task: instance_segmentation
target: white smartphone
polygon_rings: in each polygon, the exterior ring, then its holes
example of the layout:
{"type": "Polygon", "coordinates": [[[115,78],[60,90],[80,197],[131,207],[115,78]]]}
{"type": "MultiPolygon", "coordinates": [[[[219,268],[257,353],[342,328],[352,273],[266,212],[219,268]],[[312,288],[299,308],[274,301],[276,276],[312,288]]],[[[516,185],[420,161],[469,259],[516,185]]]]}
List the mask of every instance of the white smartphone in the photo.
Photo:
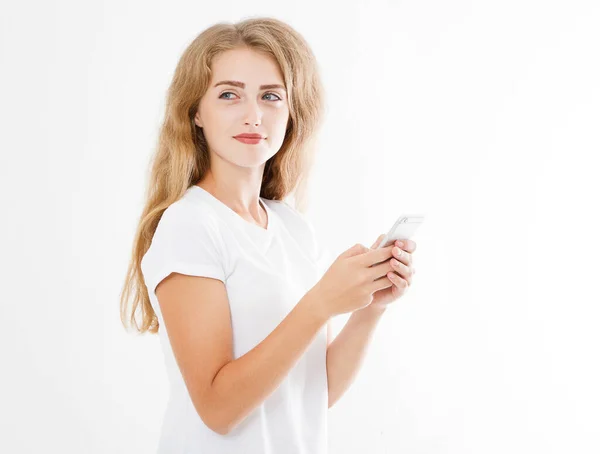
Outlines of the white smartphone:
{"type": "Polygon", "coordinates": [[[392,227],[380,243],[377,249],[390,246],[397,240],[410,239],[415,233],[418,228],[424,221],[425,216],[420,214],[411,214],[413,215],[402,214],[396,221],[392,227]]]}

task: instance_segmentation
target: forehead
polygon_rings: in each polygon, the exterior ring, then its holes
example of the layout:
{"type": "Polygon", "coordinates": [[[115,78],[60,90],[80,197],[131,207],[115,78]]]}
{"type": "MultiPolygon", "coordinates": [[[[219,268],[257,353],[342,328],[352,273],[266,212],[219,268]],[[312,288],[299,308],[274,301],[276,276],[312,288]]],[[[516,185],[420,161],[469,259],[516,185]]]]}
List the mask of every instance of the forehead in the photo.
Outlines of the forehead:
{"type": "Polygon", "coordinates": [[[212,72],[211,87],[217,82],[224,80],[235,80],[245,83],[247,89],[258,88],[258,85],[278,83],[285,85],[283,82],[283,76],[275,59],[268,55],[249,49],[235,49],[226,51],[218,55],[213,61],[211,67],[212,72]]]}

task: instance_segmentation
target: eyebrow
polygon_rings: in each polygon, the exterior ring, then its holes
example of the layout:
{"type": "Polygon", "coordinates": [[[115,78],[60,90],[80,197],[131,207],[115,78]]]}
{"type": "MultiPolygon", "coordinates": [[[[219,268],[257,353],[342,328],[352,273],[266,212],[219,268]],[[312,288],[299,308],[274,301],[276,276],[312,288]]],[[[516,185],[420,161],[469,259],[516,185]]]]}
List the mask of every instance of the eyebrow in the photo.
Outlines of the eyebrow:
{"type": "MultiPolygon", "coordinates": [[[[245,88],[245,83],[238,81],[226,80],[218,82],[213,86],[216,87],[220,85],[230,85],[242,88],[242,89],[245,88]]],[[[283,85],[277,84],[269,84],[265,85],[262,85],[258,88],[263,89],[270,89],[279,88],[284,90],[285,92],[285,88],[283,85]]]]}

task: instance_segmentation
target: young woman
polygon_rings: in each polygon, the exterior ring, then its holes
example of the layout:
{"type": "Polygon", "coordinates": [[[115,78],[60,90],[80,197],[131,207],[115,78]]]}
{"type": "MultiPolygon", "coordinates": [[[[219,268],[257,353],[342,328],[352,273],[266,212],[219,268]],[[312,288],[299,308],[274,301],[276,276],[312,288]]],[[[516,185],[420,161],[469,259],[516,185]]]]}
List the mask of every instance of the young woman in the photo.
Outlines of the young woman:
{"type": "Polygon", "coordinates": [[[184,453],[327,453],[327,410],[348,387],[359,366],[372,330],[389,302],[398,297],[410,280],[410,251],[395,255],[402,267],[392,264],[392,247],[370,249],[358,244],[339,255],[331,265],[328,250],[319,246],[314,229],[298,208],[298,198],[312,162],[313,143],[322,117],[322,88],[313,54],[304,39],[289,26],[273,18],[253,18],[234,24],[217,24],[202,32],[185,50],[177,66],[169,92],[145,206],[136,235],[132,259],[121,303],[121,318],[143,332],[159,333],[171,389],[157,452],[173,454],[184,453]],[[352,318],[332,345],[328,322],[333,316],[353,311],[352,318]],[[131,309],[126,305],[131,291],[136,291],[131,309]],[[135,321],[136,308],[142,313],[141,327],[135,321]],[[295,208],[283,199],[290,195],[295,197],[295,208]]]}

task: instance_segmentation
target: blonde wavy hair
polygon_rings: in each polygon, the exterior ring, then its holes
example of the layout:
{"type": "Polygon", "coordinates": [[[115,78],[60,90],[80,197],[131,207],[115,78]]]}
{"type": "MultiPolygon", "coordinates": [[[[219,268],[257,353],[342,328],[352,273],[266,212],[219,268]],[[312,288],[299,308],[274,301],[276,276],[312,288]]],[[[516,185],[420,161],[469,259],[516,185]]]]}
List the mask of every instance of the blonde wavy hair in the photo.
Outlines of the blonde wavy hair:
{"type": "Polygon", "coordinates": [[[316,139],[319,131],[324,109],[323,90],[317,62],[308,44],[299,33],[282,21],[272,18],[252,18],[235,23],[218,23],[201,32],[184,51],[177,65],[167,93],[164,119],[160,129],[156,148],[150,164],[151,170],[145,196],[145,202],[133,241],[132,254],[120,300],[121,321],[125,328],[134,327],[140,333],[157,333],[159,325],[157,317],[151,305],[148,292],[141,269],[141,260],[148,249],[163,212],[174,202],[180,199],[190,186],[200,181],[210,167],[208,146],[202,131],[193,121],[200,100],[207,90],[211,79],[211,63],[216,56],[225,51],[240,48],[249,48],[275,58],[283,75],[287,93],[290,116],[281,149],[266,162],[260,192],[261,197],[273,200],[282,200],[290,195],[294,198],[294,208],[303,213],[308,205],[307,183],[314,161],[316,139]],[[136,321],[136,310],[141,313],[141,326],[136,321]]]}

